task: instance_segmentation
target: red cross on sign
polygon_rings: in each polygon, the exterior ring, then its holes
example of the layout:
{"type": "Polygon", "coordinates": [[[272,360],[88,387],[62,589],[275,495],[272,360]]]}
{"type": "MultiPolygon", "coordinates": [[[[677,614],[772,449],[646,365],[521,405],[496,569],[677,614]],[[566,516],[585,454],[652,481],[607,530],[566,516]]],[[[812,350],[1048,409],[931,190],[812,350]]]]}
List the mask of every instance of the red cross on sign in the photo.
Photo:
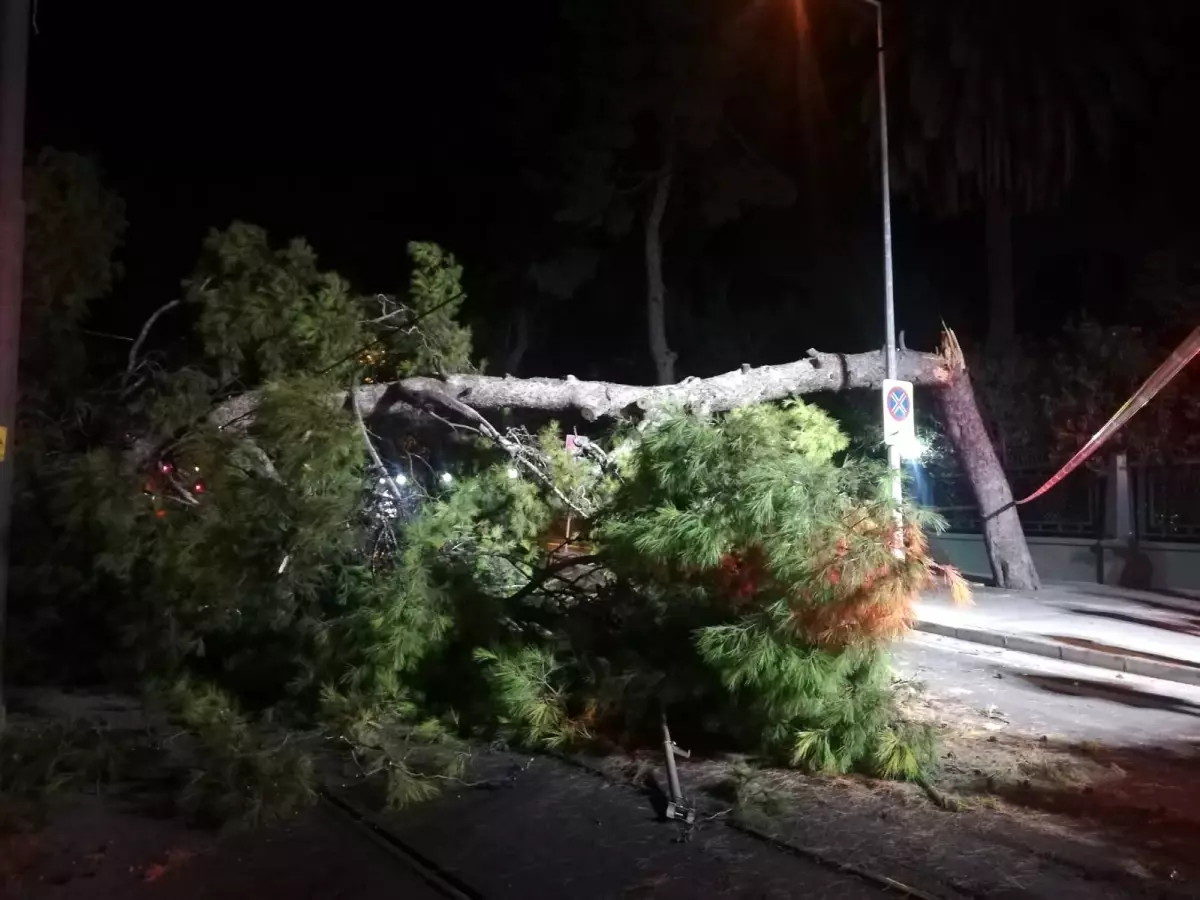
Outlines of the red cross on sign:
{"type": "Polygon", "coordinates": [[[911,406],[910,396],[903,387],[894,387],[888,393],[887,400],[888,414],[897,421],[902,421],[910,416],[911,406]]]}

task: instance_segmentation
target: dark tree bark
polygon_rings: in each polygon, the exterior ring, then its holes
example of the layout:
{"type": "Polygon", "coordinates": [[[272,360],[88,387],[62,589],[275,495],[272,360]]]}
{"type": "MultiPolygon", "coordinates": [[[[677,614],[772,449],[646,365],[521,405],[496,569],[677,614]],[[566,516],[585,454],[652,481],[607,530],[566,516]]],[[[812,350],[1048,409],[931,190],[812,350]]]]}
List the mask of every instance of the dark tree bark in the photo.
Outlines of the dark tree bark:
{"type": "Polygon", "coordinates": [[[983,523],[985,544],[995,580],[1000,587],[1022,590],[1036,590],[1041,586],[1014,504],[1010,486],[979,413],[969,374],[963,367],[938,392],[947,431],[974,490],[983,523]]]}
{"type": "MultiPolygon", "coordinates": [[[[638,419],[653,410],[677,405],[699,412],[714,412],[821,391],[880,388],[887,369],[882,351],[854,354],[832,354],[809,350],[806,358],[787,364],[754,368],[749,366],[706,379],[692,378],[670,385],[640,386],[579,380],[570,375],[563,379],[452,375],[445,378],[414,377],[390,384],[357,386],[353,399],[364,416],[452,414],[473,423],[485,423],[482,413],[514,408],[552,413],[578,412],[590,422],[605,419],[638,419]]],[[[948,431],[972,482],[985,522],[985,539],[997,584],[1014,589],[1036,589],[1040,584],[1012,503],[1011,491],[976,407],[972,386],[956,344],[948,340],[949,351],[935,354],[900,349],[897,356],[899,378],[934,389],[943,407],[948,431]]],[[[221,428],[249,421],[259,400],[253,391],[230,400],[215,410],[209,420],[221,428]]],[[[330,396],[331,405],[345,402],[345,393],[330,396]]]]}
{"type": "Polygon", "coordinates": [[[1010,202],[1003,197],[989,196],[986,203],[986,233],[989,323],[987,339],[988,349],[994,352],[1003,353],[1012,347],[1016,336],[1014,270],[1012,238],[1012,216],[1010,202]]]}
{"type": "Polygon", "coordinates": [[[656,383],[660,385],[674,384],[676,355],[668,344],[666,326],[666,291],[663,272],[662,223],[670,196],[673,178],[673,161],[668,153],[668,162],[663,172],[657,176],[644,228],[645,261],[647,278],[647,317],[649,345],[656,372],[656,383]]]}

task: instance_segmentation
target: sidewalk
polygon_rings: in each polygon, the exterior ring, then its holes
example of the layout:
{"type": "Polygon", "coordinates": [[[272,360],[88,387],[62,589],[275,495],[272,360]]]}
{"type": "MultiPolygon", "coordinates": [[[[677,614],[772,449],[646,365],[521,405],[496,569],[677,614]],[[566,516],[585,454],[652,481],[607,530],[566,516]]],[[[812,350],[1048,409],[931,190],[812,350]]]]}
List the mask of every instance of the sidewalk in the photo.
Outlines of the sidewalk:
{"type": "Polygon", "coordinates": [[[1038,592],[1016,592],[990,588],[973,588],[974,604],[968,607],[956,607],[945,592],[932,592],[917,603],[915,629],[968,641],[1171,681],[1200,685],[1200,601],[1160,594],[1098,585],[1065,583],[1045,586],[1038,592]]]}

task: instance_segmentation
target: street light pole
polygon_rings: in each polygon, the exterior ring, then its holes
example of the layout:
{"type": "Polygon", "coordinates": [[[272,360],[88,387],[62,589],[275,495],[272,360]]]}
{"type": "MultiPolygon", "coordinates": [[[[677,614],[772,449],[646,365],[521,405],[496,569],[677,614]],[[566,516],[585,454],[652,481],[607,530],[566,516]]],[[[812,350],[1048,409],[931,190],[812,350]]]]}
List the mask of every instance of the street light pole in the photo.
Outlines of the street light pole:
{"type": "MultiPolygon", "coordinates": [[[[863,0],[874,7],[876,15],[877,70],[879,105],[880,150],[885,302],[885,355],[887,380],[897,379],[897,349],[895,316],[892,226],[890,188],[890,166],[883,9],[881,0],[863,0]]],[[[897,547],[902,548],[902,538],[899,532],[902,522],[899,507],[902,501],[901,454],[899,445],[889,445],[888,450],[891,496],[896,507],[897,547]]]]}
{"type": "Polygon", "coordinates": [[[30,0],[0,0],[0,733],[4,726],[3,670],[7,587],[9,571],[9,545],[13,491],[14,437],[18,391],[17,387],[24,245],[24,209],[22,188],[28,35],[30,24],[30,0]]]}
{"type": "Polygon", "coordinates": [[[890,168],[886,74],[882,4],[877,0],[865,0],[876,9],[877,61],[879,105],[881,172],[885,289],[886,363],[887,378],[893,379],[897,378],[897,357],[894,296],[893,254],[890,191],[890,168]]]}

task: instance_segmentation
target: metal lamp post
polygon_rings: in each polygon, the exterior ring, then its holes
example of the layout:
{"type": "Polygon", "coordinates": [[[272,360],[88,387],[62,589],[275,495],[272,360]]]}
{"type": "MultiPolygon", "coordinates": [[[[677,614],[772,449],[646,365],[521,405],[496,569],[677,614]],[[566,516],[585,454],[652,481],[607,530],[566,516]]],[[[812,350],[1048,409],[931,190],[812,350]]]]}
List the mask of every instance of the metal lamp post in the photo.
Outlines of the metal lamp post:
{"type": "MultiPolygon", "coordinates": [[[[896,339],[890,189],[888,117],[882,4],[878,0],[862,0],[876,9],[877,56],[880,132],[882,207],[885,281],[886,366],[888,379],[895,379],[897,375],[897,348],[896,339]]],[[[898,469],[899,453],[896,457],[898,469]]]]}
{"type": "MultiPolygon", "coordinates": [[[[893,388],[902,388],[894,418],[896,422],[904,422],[911,435],[912,421],[911,384],[896,385],[898,368],[894,297],[894,283],[890,185],[890,165],[883,9],[882,0],[860,0],[874,8],[876,21],[877,71],[879,103],[880,155],[881,175],[885,302],[885,340],[886,382],[892,383],[893,388]]],[[[903,498],[901,472],[902,450],[894,435],[889,434],[885,425],[884,437],[888,447],[888,462],[891,499],[895,508],[896,534],[895,551],[897,556],[903,556],[902,519],[900,508],[903,498]]],[[[886,419],[888,399],[884,397],[884,415],[886,419]]],[[[801,6],[806,0],[789,0],[801,6]]]]}
{"type": "MultiPolygon", "coordinates": [[[[882,0],[862,0],[876,9],[877,71],[879,104],[880,151],[884,264],[885,310],[885,344],[886,378],[894,381],[897,377],[897,352],[894,293],[893,249],[890,192],[890,166],[883,11],[882,0]]],[[[891,496],[896,508],[896,520],[897,530],[895,551],[898,556],[903,556],[902,518],[899,507],[902,502],[901,448],[893,442],[887,449],[891,496]]]]}

